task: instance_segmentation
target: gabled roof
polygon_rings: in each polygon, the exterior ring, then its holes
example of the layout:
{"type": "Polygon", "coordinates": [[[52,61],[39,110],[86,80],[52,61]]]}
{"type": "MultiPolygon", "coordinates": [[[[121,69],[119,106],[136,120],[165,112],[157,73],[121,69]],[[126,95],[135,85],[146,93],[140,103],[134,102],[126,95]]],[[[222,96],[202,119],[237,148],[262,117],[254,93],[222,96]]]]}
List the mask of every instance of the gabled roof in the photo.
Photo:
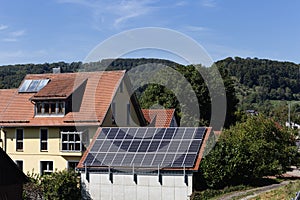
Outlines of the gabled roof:
{"type": "Polygon", "coordinates": [[[174,116],[175,112],[175,109],[142,109],[142,112],[144,116],[147,121],[148,122],[156,127],[169,127],[171,126],[172,118],[176,116],[174,116]]]}
{"type": "MultiPolygon", "coordinates": [[[[106,71],[104,72],[86,72],[72,73],[50,74],[39,74],[27,75],[24,80],[33,80],[50,79],[49,83],[46,86],[36,93],[19,93],[17,89],[7,90],[0,90],[0,126],[12,127],[21,126],[66,126],[81,125],[101,125],[118,88],[125,74],[125,71],[106,71]],[[79,109],[77,112],[70,112],[66,115],[62,117],[34,117],[34,105],[35,101],[43,99],[64,99],[70,97],[79,87],[83,90],[81,92],[82,98],[79,109]]],[[[74,103],[77,99],[78,95],[71,99],[74,103]]]]}
{"type": "Polygon", "coordinates": [[[204,153],[209,136],[212,132],[210,127],[180,127],[158,128],[150,127],[130,128],[126,127],[122,128],[112,127],[107,127],[105,128],[98,128],[98,129],[91,143],[78,164],[77,168],[82,170],[86,168],[93,170],[109,169],[124,170],[134,168],[134,170],[155,170],[159,168],[163,170],[188,170],[197,171],[204,153]]]}
{"type": "Polygon", "coordinates": [[[22,184],[28,182],[28,177],[23,173],[9,156],[0,148],[0,185],[5,185],[22,184]]]}

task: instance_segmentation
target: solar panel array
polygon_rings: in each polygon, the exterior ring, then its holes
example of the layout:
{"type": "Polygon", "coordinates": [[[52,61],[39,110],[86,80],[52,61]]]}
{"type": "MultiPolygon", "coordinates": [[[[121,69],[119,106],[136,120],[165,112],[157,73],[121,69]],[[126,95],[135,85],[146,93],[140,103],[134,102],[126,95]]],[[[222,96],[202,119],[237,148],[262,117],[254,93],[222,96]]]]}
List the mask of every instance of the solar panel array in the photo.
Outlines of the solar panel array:
{"type": "Polygon", "coordinates": [[[185,128],[181,127],[177,128],[149,128],[143,127],[141,128],[102,128],[101,132],[91,148],[84,162],[86,166],[106,166],[115,167],[119,166],[124,167],[151,167],[149,168],[166,167],[176,168],[183,167],[193,167],[196,161],[205,132],[206,128],[185,128]]]}
{"type": "Polygon", "coordinates": [[[20,87],[18,91],[22,93],[29,92],[37,92],[47,85],[47,84],[49,81],[49,79],[40,79],[38,80],[25,80],[20,87]]]}

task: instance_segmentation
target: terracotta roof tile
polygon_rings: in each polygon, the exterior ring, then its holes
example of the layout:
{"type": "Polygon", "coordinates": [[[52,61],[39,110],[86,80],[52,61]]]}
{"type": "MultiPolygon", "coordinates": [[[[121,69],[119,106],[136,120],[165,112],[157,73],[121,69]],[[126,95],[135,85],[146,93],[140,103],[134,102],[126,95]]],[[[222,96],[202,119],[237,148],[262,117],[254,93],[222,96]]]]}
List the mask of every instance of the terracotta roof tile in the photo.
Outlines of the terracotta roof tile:
{"type": "Polygon", "coordinates": [[[62,98],[66,98],[70,96],[78,87],[84,83],[87,79],[81,79],[75,75],[72,78],[71,74],[70,77],[66,78],[66,77],[53,78],[46,86],[37,93],[34,95],[32,99],[43,99],[48,98],[46,99],[62,98]]]}
{"type": "Polygon", "coordinates": [[[155,127],[169,127],[171,126],[172,118],[173,118],[175,113],[175,109],[142,109],[142,112],[145,118],[150,124],[154,124],[155,127]]]}
{"type": "MultiPolygon", "coordinates": [[[[36,79],[50,79],[50,82],[42,89],[37,93],[18,93],[18,89],[8,90],[0,90],[1,99],[0,102],[0,125],[12,127],[15,126],[71,126],[80,123],[80,125],[100,125],[104,119],[113,98],[121,81],[125,75],[125,71],[107,71],[105,72],[90,72],[72,73],[50,74],[40,74],[28,75],[24,78],[29,80],[36,79]],[[66,115],[62,117],[34,117],[34,96],[37,98],[54,98],[57,92],[58,96],[68,96],[85,81],[86,79],[86,84],[83,93],[82,101],[78,112],[70,112],[66,115]]],[[[74,97],[73,102],[77,101],[74,97]]]]}

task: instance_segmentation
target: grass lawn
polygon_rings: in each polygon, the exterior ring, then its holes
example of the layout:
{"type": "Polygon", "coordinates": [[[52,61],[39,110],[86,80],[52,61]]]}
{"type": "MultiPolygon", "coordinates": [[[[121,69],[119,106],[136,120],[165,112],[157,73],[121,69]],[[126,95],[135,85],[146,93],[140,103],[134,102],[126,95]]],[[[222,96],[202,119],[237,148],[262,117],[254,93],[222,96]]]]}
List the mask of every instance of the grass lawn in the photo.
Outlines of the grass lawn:
{"type": "Polygon", "coordinates": [[[295,180],[297,181],[292,181],[287,185],[270,191],[262,194],[252,199],[253,200],[266,200],[270,199],[275,200],[281,200],[286,199],[290,200],[291,198],[295,198],[296,194],[296,192],[300,191],[300,180],[295,180]]]}

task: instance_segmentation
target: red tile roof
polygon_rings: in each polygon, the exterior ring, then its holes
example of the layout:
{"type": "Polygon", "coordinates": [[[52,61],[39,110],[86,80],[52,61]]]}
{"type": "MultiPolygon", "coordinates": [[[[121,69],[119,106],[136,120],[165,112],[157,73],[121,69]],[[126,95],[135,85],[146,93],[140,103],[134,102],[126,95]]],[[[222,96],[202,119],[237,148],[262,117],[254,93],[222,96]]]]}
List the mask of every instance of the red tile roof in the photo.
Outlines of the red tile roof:
{"type": "MultiPolygon", "coordinates": [[[[103,72],[88,72],[72,73],[50,74],[41,74],[27,75],[24,79],[50,79],[50,82],[42,89],[36,93],[18,93],[18,89],[4,90],[0,90],[1,99],[0,100],[0,126],[12,127],[19,126],[72,126],[77,124],[80,125],[101,125],[107,112],[119,85],[125,74],[125,71],[107,71],[103,72]],[[65,98],[69,96],[80,86],[84,86],[82,101],[78,112],[70,112],[66,115],[62,117],[34,117],[34,101],[31,100],[52,98],[53,99],[65,98]]],[[[77,100],[74,97],[73,102],[77,100]]]]}
{"type": "Polygon", "coordinates": [[[69,97],[73,92],[74,91],[86,81],[87,81],[87,78],[79,77],[75,73],[72,77],[72,75],[59,77],[53,79],[42,89],[34,95],[32,99],[53,99],[62,98],[64,99],[69,97]]]}
{"type": "Polygon", "coordinates": [[[169,127],[171,126],[172,118],[173,118],[175,113],[175,109],[142,109],[142,112],[145,118],[149,123],[154,125],[156,127],[169,127]]]}

